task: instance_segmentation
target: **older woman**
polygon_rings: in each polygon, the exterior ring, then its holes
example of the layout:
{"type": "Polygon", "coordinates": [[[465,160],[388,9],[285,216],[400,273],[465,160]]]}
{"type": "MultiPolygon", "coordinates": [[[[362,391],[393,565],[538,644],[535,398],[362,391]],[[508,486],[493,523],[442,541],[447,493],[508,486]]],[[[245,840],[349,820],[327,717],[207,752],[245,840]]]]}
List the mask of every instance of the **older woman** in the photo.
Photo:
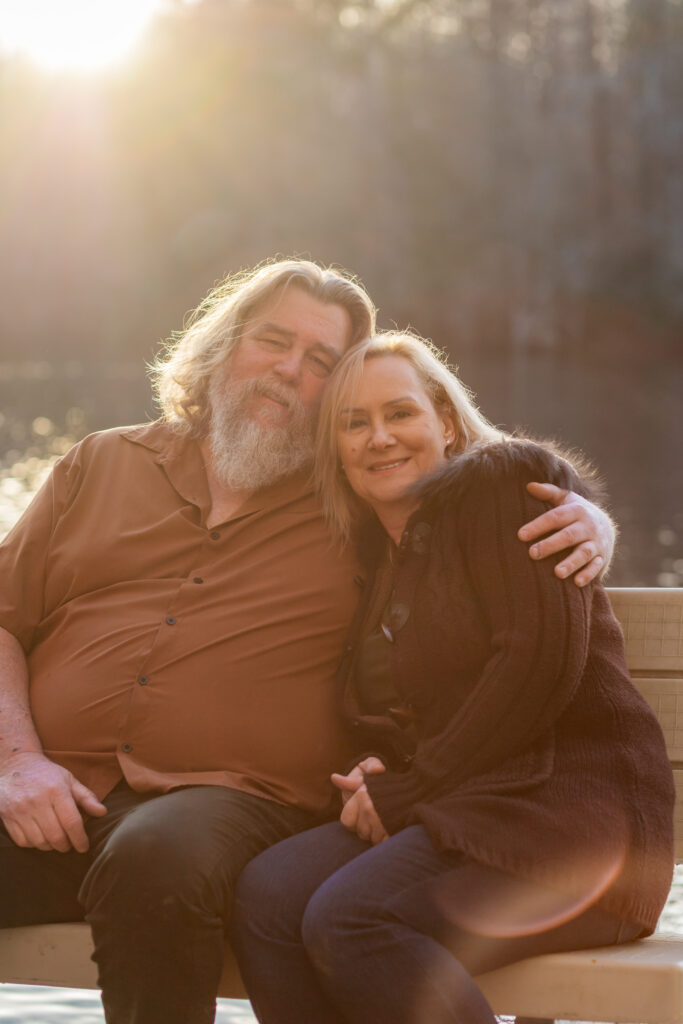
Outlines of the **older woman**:
{"type": "Polygon", "coordinates": [[[238,890],[234,941],[245,982],[259,1020],[266,1024],[493,1022],[494,1016],[472,976],[534,954],[621,942],[652,932],[671,883],[673,782],[659,725],[627,677],[620,631],[600,583],[581,589],[559,583],[551,566],[532,562],[516,538],[517,529],[540,509],[524,485],[538,477],[586,494],[588,486],[565,459],[535,443],[502,437],[478,412],[469,394],[431,347],[410,335],[389,334],[374,339],[345,357],[324,402],[317,469],[328,517],[342,540],[354,533],[367,569],[365,592],[341,672],[340,692],[344,712],[358,739],[358,762],[347,775],[332,776],[345,799],[341,820],[287,840],[258,857],[243,873],[238,890]]]}

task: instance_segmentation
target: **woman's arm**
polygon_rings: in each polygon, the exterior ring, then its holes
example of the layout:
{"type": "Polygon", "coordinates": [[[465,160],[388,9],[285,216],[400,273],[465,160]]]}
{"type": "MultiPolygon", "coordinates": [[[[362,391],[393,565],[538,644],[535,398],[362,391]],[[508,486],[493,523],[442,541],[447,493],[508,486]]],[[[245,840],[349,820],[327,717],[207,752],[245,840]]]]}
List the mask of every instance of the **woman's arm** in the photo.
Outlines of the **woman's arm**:
{"type": "Polygon", "coordinates": [[[507,472],[471,486],[458,503],[441,556],[445,565],[464,566],[476,601],[486,617],[491,651],[475,684],[457,712],[437,734],[420,743],[410,769],[405,773],[390,772],[365,780],[370,795],[388,831],[392,832],[407,825],[413,804],[431,795],[446,780],[453,786],[496,767],[511,756],[531,746],[554,723],[575,694],[583,673],[588,645],[592,588],[567,587],[555,574],[552,561],[533,561],[515,535],[522,525],[539,512],[539,505],[515,473],[507,472]]]}

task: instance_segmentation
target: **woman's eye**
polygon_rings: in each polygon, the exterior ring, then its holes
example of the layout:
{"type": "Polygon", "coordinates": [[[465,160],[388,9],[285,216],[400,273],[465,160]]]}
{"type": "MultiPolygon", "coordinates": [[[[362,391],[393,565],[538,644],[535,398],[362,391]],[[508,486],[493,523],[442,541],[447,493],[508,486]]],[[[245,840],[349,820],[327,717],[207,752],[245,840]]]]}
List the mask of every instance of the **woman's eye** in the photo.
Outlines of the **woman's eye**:
{"type": "Polygon", "coordinates": [[[404,409],[398,409],[391,414],[390,419],[403,419],[409,417],[411,414],[410,410],[404,409]]]}

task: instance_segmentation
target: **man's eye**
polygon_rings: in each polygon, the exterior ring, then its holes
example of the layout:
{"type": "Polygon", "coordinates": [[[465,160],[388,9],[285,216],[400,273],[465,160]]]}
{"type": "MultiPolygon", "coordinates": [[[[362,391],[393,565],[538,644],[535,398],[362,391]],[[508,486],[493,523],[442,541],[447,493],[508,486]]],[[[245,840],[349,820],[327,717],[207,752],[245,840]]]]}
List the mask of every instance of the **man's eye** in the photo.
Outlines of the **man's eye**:
{"type": "Polygon", "coordinates": [[[332,370],[332,366],[329,361],[323,357],[310,354],[309,360],[317,374],[322,375],[329,375],[332,370]]]}
{"type": "Polygon", "coordinates": [[[262,343],[271,347],[279,349],[285,347],[285,342],[281,339],[269,337],[264,336],[259,339],[262,343]]]}

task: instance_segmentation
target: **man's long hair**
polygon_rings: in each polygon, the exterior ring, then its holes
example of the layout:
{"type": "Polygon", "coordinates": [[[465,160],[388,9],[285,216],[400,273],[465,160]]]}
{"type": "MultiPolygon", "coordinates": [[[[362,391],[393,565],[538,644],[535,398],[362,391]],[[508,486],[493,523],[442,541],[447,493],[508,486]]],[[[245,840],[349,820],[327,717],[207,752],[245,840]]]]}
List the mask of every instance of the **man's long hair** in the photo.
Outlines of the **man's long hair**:
{"type": "Polygon", "coordinates": [[[323,303],[340,306],[348,312],[351,323],[350,347],[366,339],[374,333],[376,310],[366,291],[354,277],[337,268],[320,266],[308,260],[288,259],[267,262],[255,268],[230,276],[212,291],[191,316],[185,329],[172,337],[151,367],[153,388],[163,418],[181,432],[198,438],[206,434],[210,418],[209,385],[212,376],[239,342],[244,326],[275,293],[290,287],[296,287],[323,303]]]}

